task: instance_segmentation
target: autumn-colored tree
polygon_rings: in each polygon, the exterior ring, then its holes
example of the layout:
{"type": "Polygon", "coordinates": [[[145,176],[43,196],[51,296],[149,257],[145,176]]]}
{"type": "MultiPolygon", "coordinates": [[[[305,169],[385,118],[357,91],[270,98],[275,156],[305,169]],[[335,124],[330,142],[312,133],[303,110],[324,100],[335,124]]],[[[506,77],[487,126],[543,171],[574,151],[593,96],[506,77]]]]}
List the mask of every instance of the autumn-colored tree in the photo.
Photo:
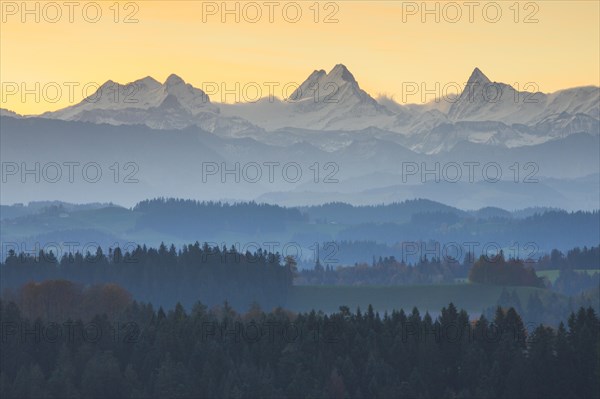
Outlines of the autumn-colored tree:
{"type": "Polygon", "coordinates": [[[88,320],[99,314],[104,314],[113,319],[132,302],[131,294],[117,284],[111,284],[95,285],[85,288],[78,284],[65,280],[49,280],[37,283],[33,282],[27,283],[19,290],[18,297],[19,305],[25,316],[33,320],[39,318],[46,321],[62,322],[70,318],[75,319],[80,318],[88,320]]]}

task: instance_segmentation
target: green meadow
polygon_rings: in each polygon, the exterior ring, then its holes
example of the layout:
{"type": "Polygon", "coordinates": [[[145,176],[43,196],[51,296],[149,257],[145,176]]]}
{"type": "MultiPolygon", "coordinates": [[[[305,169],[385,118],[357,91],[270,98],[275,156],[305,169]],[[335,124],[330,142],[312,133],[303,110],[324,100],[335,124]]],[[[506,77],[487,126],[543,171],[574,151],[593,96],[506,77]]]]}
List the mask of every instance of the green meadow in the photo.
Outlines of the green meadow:
{"type": "MultiPolygon", "coordinates": [[[[380,312],[403,309],[410,312],[413,307],[417,307],[421,313],[428,311],[432,313],[438,312],[452,302],[459,308],[464,309],[471,313],[480,313],[485,309],[496,305],[502,291],[504,287],[464,283],[463,284],[407,286],[293,286],[286,308],[296,311],[306,311],[312,309],[320,309],[327,313],[339,310],[340,306],[345,305],[354,311],[358,306],[362,311],[366,310],[369,304],[373,305],[374,309],[380,312]]],[[[528,287],[506,287],[509,292],[516,291],[523,306],[526,306],[530,295],[536,292],[544,303],[552,297],[564,297],[544,289],[528,287]]]]}

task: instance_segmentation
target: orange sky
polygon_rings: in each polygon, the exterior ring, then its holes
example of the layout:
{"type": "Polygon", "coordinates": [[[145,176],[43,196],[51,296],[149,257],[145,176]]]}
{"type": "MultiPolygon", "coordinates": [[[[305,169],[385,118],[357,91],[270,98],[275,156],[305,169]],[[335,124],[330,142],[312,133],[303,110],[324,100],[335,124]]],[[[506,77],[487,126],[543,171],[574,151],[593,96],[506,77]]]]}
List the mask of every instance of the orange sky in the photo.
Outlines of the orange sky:
{"type": "MultiPolygon", "coordinates": [[[[463,2],[427,2],[433,14],[423,14],[422,2],[383,1],[379,2],[347,1],[331,2],[227,2],[227,8],[239,10],[223,15],[222,2],[182,1],[129,1],[111,1],[77,2],[69,22],[70,10],[58,0],[60,19],[55,7],[44,2],[27,2],[31,14],[24,13],[21,1],[1,1],[2,16],[0,35],[0,79],[2,83],[1,107],[27,114],[58,109],[81,100],[85,83],[102,83],[109,79],[124,83],[149,75],[162,81],[171,73],[176,73],[195,86],[202,87],[203,82],[225,83],[227,87],[255,82],[262,86],[267,82],[300,83],[315,69],[330,69],[337,63],[344,63],[355,76],[362,88],[374,96],[385,92],[401,100],[405,82],[423,83],[429,88],[454,82],[463,84],[474,67],[478,66],[490,79],[522,86],[531,81],[544,93],[580,85],[600,85],[600,10],[598,1],[553,1],[521,2],[514,6],[514,1],[476,2],[472,9],[463,2]],[[21,85],[34,90],[38,81],[40,97],[21,96],[21,85]],[[69,99],[69,81],[79,83],[69,99]],[[124,23],[125,16],[133,13],[134,23],[124,23]],[[96,4],[102,13],[95,24],[96,4]],[[57,86],[62,88],[58,95],[53,90],[57,86]],[[296,18],[298,8],[303,14],[296,18]],[[257,9],[263,14],[257,18],[257,9]]],[[[408,102],[421,102],[421,96],[407,98],[408,102]]]]}

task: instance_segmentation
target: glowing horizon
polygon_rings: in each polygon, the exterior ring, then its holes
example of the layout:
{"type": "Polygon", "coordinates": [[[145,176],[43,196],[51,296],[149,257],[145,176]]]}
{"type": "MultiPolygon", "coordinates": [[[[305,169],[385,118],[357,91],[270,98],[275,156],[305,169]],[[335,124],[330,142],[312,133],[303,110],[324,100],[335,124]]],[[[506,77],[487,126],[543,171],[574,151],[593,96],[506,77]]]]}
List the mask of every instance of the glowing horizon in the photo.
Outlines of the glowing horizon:
{"type": "MultiPolygon", "coordinates": [[[[476,2],[470,23],[466,3],[446,2],[428,3],[430,14],[419,8],[421,2],[288,2],[276,2],[271,23],[263,2],[228,2],[230,14],[223,13],[220,2],[180,1],[124,2],[98,2],[103,15],[96,23],[86,21],[76,7],[70,23],[65,8],[58,23],[49,22],[55,15],[47,2],[39,2],[39,22],[35,22],[35,10],[29,15],[8,6],[22,3],[3,1],[0,46],[0,75],[3,86],[0,106],[22,114],[37,114],[62,108],[80,102],[84,97],[83,90],[74,90],[74,96],[66,95],[68,82],[101,84],[109,80],[125,84],[150,75],[162,83],[172,72],[199,89],[207,82],[215,82],[230,87],[255,82],[262,84],[270,82],[301,84],[313,70],[324,69],[328,72],[336,64],[345,64],[363,89],[373,97],[385,94],[402,103],[421,103],[433,100],[432,93],[422,101],[422,92],[403,101],[403,84],[413,82],[443,94],[435,85],[464,84],[475,67],[479,67],[491,80],[510,84],[523,91],[539,91],[547,93],[578,86],[600,86],[600,56],[599,3],[586,1],[522,2],[515,8],[512,2],[476,2]],[[7,96],[4,90],[6,82],[23,84],[28,88],[55,82],[64,88],[58,101],[48,101],[43,95],[37,102],[31,94],[24,102],[20,95],[7,96]],[[259,4],[263,16],[257,22],[252,22],[256,15],[249,4],[259,4]],[[299,5],[303,16],[293,23],[294,18],[292,3],[299,5]],[[494,12],[499,6],[503,15],[494,22],[494,12]],[[291,10],[287,15],[277,11],[285,7],[291,10]],[[463,15],[455,22],[457,14],[453,14],[459,8],[463,15]],[[136,23],[123,23],[128,15],[136,23]],[[480,10],[490,8],[486,17],[480,10]]],[[[222,102],[220,97],[210,97],[213,102],[222,102]]],[[[92,2],[82,2],[80,9],[92,2]]]]}

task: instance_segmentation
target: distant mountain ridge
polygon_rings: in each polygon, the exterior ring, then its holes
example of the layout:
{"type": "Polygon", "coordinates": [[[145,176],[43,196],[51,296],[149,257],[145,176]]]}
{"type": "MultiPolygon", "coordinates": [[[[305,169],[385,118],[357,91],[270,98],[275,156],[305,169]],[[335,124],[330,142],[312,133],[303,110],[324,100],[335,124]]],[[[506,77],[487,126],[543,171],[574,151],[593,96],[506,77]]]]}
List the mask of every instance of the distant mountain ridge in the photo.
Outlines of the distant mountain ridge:
{"type": "MultiPolygon", "coordinates": [[[[458,246],[479,252],[489,244],[494,244],[494,248],[511,248],[513,256],[528,257],[535,253],[536,257],[554,248],[566,249],[576,246],[596,246],[600,238],[597,226],[600,220],[599,212],[567,212],[558,210],[536,209],[509,212],[501,208],[484,208],[474,211],[465,211],[437,202],[420,199],[373,206],[355,206],[338,202],[320,206],[284,207],[247,202],[231,204],[164,198],[141,201],[131,208],[93,204],[72,205],[67,203],[59,204],[62,212],[56,212],[51,208],[33,209],[9,206],[4,209],[18,208],[12,217],[1,219],[0,242],[12,244],[3,246],[4,251],[14,248],[13,242],[30,247],[49,245],[54,251],[70,248],[82,249],[84,240],[95,245],[133,249],[139,243],[158,246],[162,242],[178,245],[207,237],[216,244],[236,245],[244,248],[248,244],[262,246],[278,244],[277,249],[283,253],[284,243],[291,243],[304,249],[304,254],[312,254],[313,244],[333,243],[336,250],[330,256],[344,256],[344,244],[374,243],[385,244],[388,248],[374,248],[377,252],[360,255],[362,260],[369,261],[374,256],[389,256],[390,246],[401,248],[403,244],[425,246],[421,248],[429,254],[435,253],[436,243],[453,248],[450,256],[458,246]],[[302,233],[289,226],[302,226],[302,233]]],[[[0,252],[0,257],[5,256],[6,252],[0,252]]]]}
{"type": "Polygon", "coordinates": [[[16,164],[15,174],[9,175],[0,193],[1,203],[24,202],[51,197],[56,199],[81,202],[114,202],[126,204],[145,198],[165,195],[212,200],[249,200],[290,205],[318,204],[341,199],[356,204],[387,203],[417,197],[443,201],[447,204],[465,209],[493,206],[514,209],[535,206],[561,207],[567,209],[597,209],[599,201],[600,137],[584,133],[573,134],[537,145],[510,148],[461,140],[449,150],[431,154],[418,153],[402,144],[405,136],[373,128],[354,132],[289,129],[270,134],[273,140],[222,137],[193,127],[179,130],[156,130],[143,125],[116,125],[34,118],[3,117],[0,121],[0,157],[4,162],[16,164]],[[30,168],[35,164],[63,163],[68,161],[80,162],[75,182],[68,182],[68,170],[63,168],[62,178],[54,184],[41,175],[39,184],[34,181],[35,176],[26,176],[26,185],[17,168],[23,163],[30,168]],[[461,167],[461,182],[422,182],[424,170],[458,163],[461,167]],[[92,161],[98,162],[104,173],[99,183],[91,184],[81,177],[81,166],[92,161]],[[491,162],[499,164],[503,173],[501,182],[493,183],[483,181],[483,166],[491,162]],[[238,175],[224,178],[220,172],[203,179],[203,168],[208,161],[222,171],[240,164],[238,175]],[[299,181],[291,183],[282,176],[283,164],[297,162],[303,172],[299,181]],[[244,166],[257,163],[262,167],[261,178],[254,182],[240,175],[244,166]],[[123,169],[128,162],[134,162],[138,170],[133,176],[139,180],[136,184],[121,184],[131,170],[123,169]],[[533,176],[540,183],[524,184],[524,178],[533,171],[524,167],[531,163],[537,167],[533,176]],[[469,183],[465,162],[476,163],[475,182],[469,183]],[[410,176],[403,172],[403,165],[408,162],[417,166],[421,172],[410,176]],[[272,182],[264,162],[280,163],[272,182]],[[115,187],[114,166],[116,161],[123,170],[115,187]],[[335,184],[325,183],[326,176],[334,178],[335,184]],[[515,163],[520,172],[515,184],[515,163]],[[595,179],[585,177],[595,175],[595,179]]]}
{"type": "MultiPolygon", "coordinates": [[[[57,111],[43,113],[40,117],[45,118],[116,125],[129,125],[142,124],[154,129],[168,130],[194,127],[226,137],[250,137],[260,141],[290,140],[279,136],[286,136],[291,129],[297,129],[294,143],[307,142],[326,151],[339,149],[351,143],[344,134],[360,131],[364,138],[378,137],[382,134],[396,135],[393,140],[414,151],[425,153],[446,152],[462,141],[496,146],[515,147],[539,144],[578,133],[600,134],[600,88],[593,86],[577,87],[548,94],[520,91],[507,84],[490,80],[479,68],[475,68],[467,81],[464,89],[456,98],[442,100],[437,103],[402,105],[389,98],[375,99],[361,88],[358,82],[346,66],[338,64],[328,72],[322,69],[313,71],[286,100],[264,98],[255,102],[230,104],[212,102],[206,93],[173,74],[162,83],[149,76],[124,85],[108,80],[92,95],[78,104],[57,111]],[[332,132],[331,139],[325,146],[317,135],[322,132],[332,132]]],[[[19,116],[7,110],[2,110],[2,116],[19,116]]]]}

